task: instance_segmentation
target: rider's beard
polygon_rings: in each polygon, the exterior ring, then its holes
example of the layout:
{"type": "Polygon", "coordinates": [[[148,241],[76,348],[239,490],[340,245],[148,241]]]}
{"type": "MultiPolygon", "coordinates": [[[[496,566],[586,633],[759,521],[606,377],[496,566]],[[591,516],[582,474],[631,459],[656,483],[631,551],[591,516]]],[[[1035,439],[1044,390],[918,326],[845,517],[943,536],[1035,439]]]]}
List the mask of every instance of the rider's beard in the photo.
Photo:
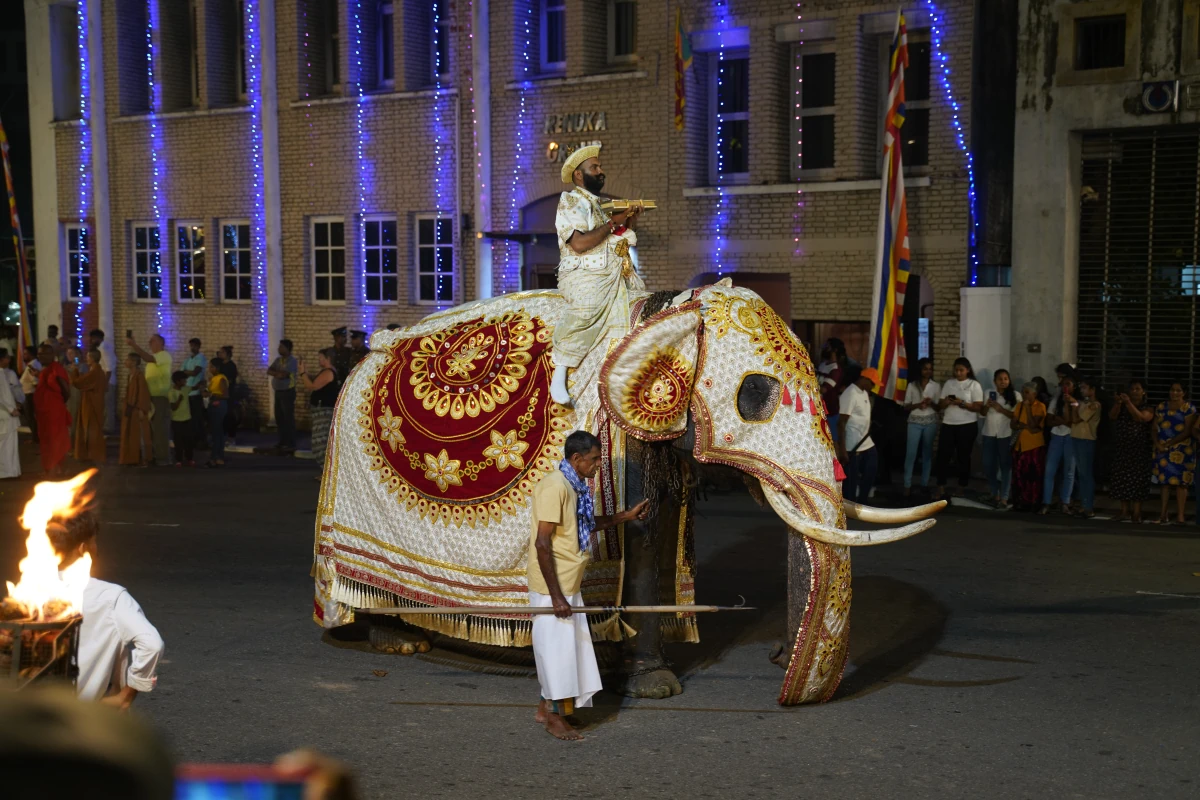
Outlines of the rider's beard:
{"type": "Polygon", "coordinates": [[[595,175],[589,174],[583,174],[583,184],[585,189],[593,194],[599,195],[604,186],[605,181],[605,177],[603,173],[595,175]]]}

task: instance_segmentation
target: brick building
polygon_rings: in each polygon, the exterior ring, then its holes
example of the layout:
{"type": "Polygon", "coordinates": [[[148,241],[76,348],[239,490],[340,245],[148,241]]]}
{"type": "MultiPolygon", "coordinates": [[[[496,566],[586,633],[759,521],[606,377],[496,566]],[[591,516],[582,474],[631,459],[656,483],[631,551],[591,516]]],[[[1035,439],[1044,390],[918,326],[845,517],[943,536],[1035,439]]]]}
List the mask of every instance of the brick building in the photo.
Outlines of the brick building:
{"type": "MultiPolygon", "coordinates": [[[[267,413],[265,363],[283,335],[312,361],[334,326],[374,328],[413,321],[441,307],[495,293],[552,285],[556,254],[552,222],[562,156],[580,143],[600,141],[611,195],[658,201],[639,226],[641,268],[651,289],[682,287],[724,272],[761,293],[810,341],[841,332],[853,347],[866,341],[878,212],[880,127],[895,4],[828,0],[392,0],[82,0],[78,3],[26,0],[32,109],[40,323],[135,333],[140,341],[160,329],[178,360],[192,335],[209,351],[228,343],[267,413]],[[696,58],[685,78],[684,127],[675,129],[675,6],[680,4],[696,58]]],[[[906,8],[910,40],[906,166],[911,240],[921,316],[931,318],[933,353],[946,369],[959,350],[959,288],[969,278],[969,176],[937,53],[950,71],[964,144],[971,136],[973,52],[979,26],[971,0],[942,0],[906,8]]]]}

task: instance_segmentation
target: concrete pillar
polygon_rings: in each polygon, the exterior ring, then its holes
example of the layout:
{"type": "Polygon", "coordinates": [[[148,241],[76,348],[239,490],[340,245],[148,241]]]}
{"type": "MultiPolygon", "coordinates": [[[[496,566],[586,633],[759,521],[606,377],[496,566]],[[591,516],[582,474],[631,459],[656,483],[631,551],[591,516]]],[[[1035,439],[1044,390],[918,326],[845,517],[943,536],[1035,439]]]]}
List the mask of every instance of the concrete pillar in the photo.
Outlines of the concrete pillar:
{"type": "MultiPolygon", "coordinates": [[[[25,0],[26,43],[33,192],[33,228],[24,232],[36,242],[37,265],[37,325],[43,331],[48,324],[62,325],[62,287],[61,282],[57,161],[55,146],[54,113],[49,5],[45,0],[25,0]]],[[[40,339],[34,330],[32,338],[35,343],[40,339]]]]}
{"type": "MultiPolygon", "coordinates": [[[[491,159],[491,126],[490,29],[489,0],[474,0],[472,24],[472,97],[474,116],[475,156],[478,166],[478,180],[474,182],[474,230],[480,232],[492,230],[491,203],[492,166],[491,159]]],[[[479,238],[476,243],[475,299],[490,298],[493,293],[492,260],[492,240],[479,238]]]]}
{"type": "MultiPolygon", "coordinates": [[[[278,89],[276,53],[275,0],[260,0],[259,7],[261,117],[264,208],[266,237],[265,248],[266,255],[267,327],[269,341],[273,345],[284,337],[284,305],[281,240],[281,199],[279,153],[278,89]]],[[[270,424],[274,424],[274,394],[267,383],[270,424]]]]}
{"type": "MultiPolygon", "coordinates": [[[[103,51],[103,37],[101,0],[87,0],[89,74],[80,78],[89,80],[90,106],[92,193],[91,208],[93,221],[92,240],[94,267],[94,291],[93,302],[97,303],[97,326],[105,332],[107,342],[117,341],[117,334],[114,330],[113,274],[107,138],[107,122],[103,51]]],[[[164,242],[171,241],[168,232],[163,230],[164,242]]],[[[164,293],[170,286],[164,282],[164,293]]],[[[80,338],[87,337],[84,331],[80,338]]],[[[162,302],[170,302],[168,297],[162,302]]]]}

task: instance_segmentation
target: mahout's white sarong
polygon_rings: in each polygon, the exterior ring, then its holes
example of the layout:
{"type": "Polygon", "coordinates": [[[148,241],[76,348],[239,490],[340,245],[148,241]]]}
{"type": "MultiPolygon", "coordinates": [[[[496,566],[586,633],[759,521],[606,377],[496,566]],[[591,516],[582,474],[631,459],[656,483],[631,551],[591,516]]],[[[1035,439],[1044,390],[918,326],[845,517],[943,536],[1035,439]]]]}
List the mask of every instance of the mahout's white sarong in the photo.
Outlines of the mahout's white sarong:
{"type": "MultiPolygon", "coordinates": [[[[590,707],[592,697],[602,686],[589,627],[585,614],[576,613],[569,619],[562,619],[550,614],[533,616],[532,639],[538,678],[543,699],[552,700],[574,699],[576,707],[590,707]]],[[[530,607],[552,607],[552,600],[549,595],[529,591],[529,603],[530,607]]],[[[568,604],[577,607],[583,605],[581,592],[566,597],[568,604]]]]}

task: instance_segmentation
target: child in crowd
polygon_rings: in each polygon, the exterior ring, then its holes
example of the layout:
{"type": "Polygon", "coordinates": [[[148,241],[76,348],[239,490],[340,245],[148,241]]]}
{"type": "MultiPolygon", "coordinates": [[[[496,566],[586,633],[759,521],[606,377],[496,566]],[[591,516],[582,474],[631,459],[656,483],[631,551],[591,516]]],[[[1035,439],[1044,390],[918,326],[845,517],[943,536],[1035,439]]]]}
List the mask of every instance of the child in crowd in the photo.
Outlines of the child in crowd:
{"type": "Polygon", "coordinates": [[[212,444],[211,457],[206,466],[211,468],[224,466],[224,420],[228,409],[229,387],[228,378],[222,373],[223,359],[213,357],[208,366],[209,381],[203,395],[208,399],[208,414],[212,444]]]}
{"type": "MultiPolygon", "coordinates": [[[[141,608],[124,587],[91,577],[84,590],[82,612],[83,619],[79,642],[77,692],[82,700],[97,700],[126,710],[139,693],[151,691],[157,683],[156,669],[163,650],[163,642],[158,632],[146,618],[141,608]]],[[[60,567],[65,568],[87,553],[95,560],[97,556],[96,541],[98,521],[93,511],[85,511],[67,520],[53,519],[47,526],[47,534],[60,559],[60,567]]]]}
{"type": "Polygon", "coordinates": [[[172,435],[175,445],[175,466],[195,466],[194,455],[194,423],[192,419],[189,396],[190,389],[187,385],[188,377],[187,373],[181,370],[172,373],[172,387],[168,392],[168,400],[171,409],[172,435]]]}

